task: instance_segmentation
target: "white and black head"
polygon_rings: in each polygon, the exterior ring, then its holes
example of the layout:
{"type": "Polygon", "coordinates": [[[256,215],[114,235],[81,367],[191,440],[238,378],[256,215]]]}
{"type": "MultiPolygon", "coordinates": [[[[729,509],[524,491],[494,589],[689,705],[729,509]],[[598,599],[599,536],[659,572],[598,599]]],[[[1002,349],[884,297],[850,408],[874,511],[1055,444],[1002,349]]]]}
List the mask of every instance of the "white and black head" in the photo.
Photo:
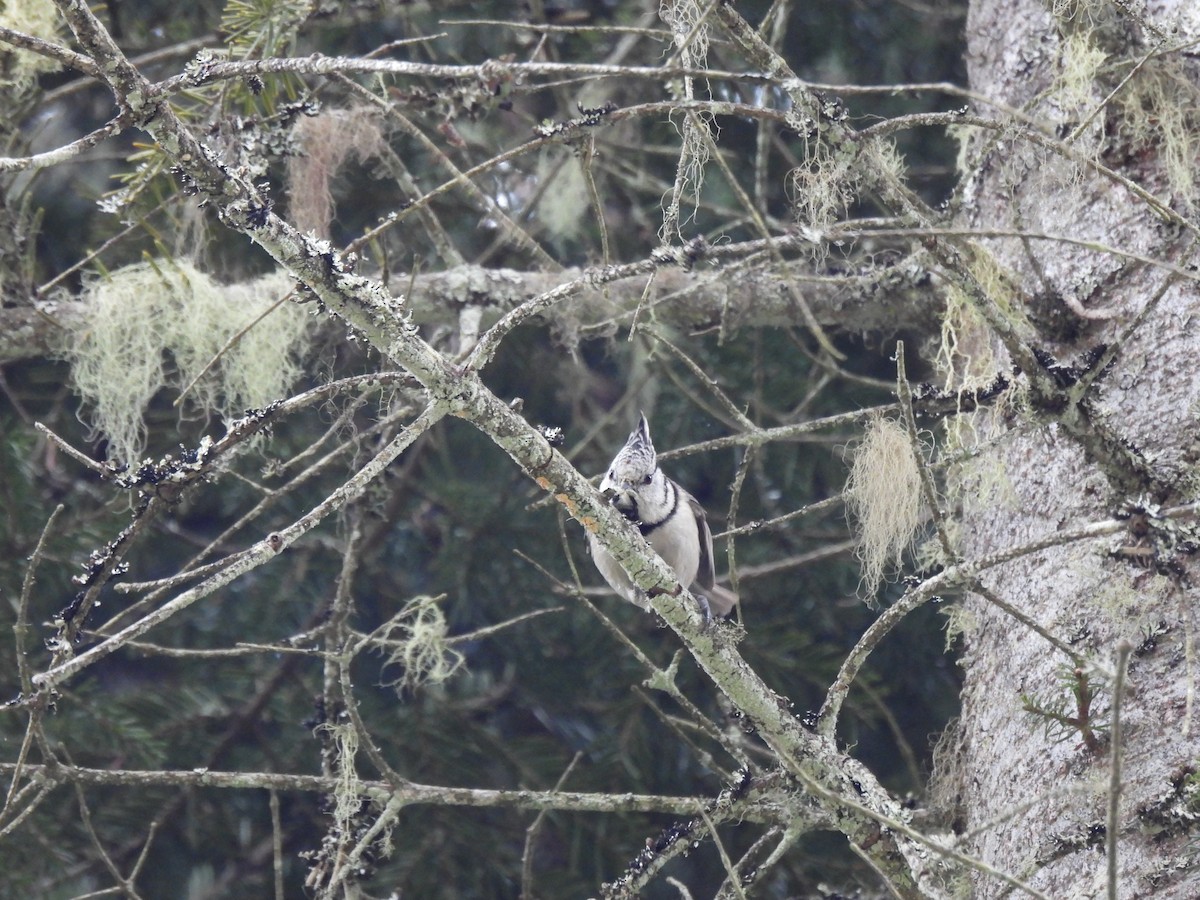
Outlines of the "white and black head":
{"type": "Polygon", "coordinates": [[[636,521],[649,522],[656,521],[661,511],[659,507],[669,506],[668,490],[665,476],[657,466],[656,453],[652,442],[646,417],[642,414],[637,425],[611,464],[600,486],[601,492],[610,496],[610,502],[627,517],[636,521]]]}

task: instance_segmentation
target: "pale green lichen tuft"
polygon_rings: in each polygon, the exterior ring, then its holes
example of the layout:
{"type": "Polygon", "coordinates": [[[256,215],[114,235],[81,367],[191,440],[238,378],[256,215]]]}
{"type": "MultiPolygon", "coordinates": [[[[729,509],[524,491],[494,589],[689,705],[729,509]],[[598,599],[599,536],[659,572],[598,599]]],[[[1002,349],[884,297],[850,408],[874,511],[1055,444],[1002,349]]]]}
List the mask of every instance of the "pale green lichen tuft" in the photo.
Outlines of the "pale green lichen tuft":
{"type": "Polygon", "coordinates": [[[406,689],[412,690],[425,683],[439,684],[445,681],[464,664],[464,656],[450,646],[448,639],[448,626],[439,603],[442,597],[419,596],[413,599],[382,629],[381,643],[387,648],[388,654],[385,666],[398,666],[402,673],[396,678],[384,683],[400,692],[406,689]]]}
{"type": "Polygon", "coordinates": [[[900,423],[880,417],[870,422],[861,441],[854,450],[854,458],[845,489],[846,500],[858,534],[857,554],[862,565],[864,594],[869,597],[874,595],[892,569],[898,567],[906,550],[912,545],[921,521],[921,491],[919,463],[914,454],[908,434],[900,423]]]}
{"type": "Polygon", "coordinates": [[[537,213],[548,239],[557,246],[562,246],[578,238],[586,222],[590,201],[582,164],[558,147],[549,147],[538,159],[536,180],[539,185],[551,180],[551,186],[542,193],[537,205],[537,213]]]}
{"type": "Polygon", "coordinates": [[[960,638],[968,638],[975,634],[979,627],[979,618],[974,608],[961,602],[957,602],[941,607],[939,611],[945,618],[945,637],[944,648],[947,653],[952,652],[960,638]]]}
{"type": "Polygon", "coordinates": [[[281,272],[238,285],[221,285],[186,262],[162,261],[137,264],[91,280],[82,295],[86,311],[66,355],[92,425],[109,439],[109,458],[131,463],[141,455],[146,435],[144,412],[156,393],[165,387],[181,390],[201,375],[187,395],[189,407],[203,415],[215,415],[227,420],[282,397],[300,374],[299,359],[308,342],[310,319],[297,305],[282,303],[223,351],[228,342],[290,292],[292,280],[281,272]]]}
{"type": "Polygon", "coordinates": [[[1097,46],[1085,32],[1074,32],[1066,37],[1063,43],[1061,59],[1062,68],[1057,82],[1058,98],[1064,110],[1072,112],[1090,112],[1089,108],[1097,99],[1097,83],[1100,70],[1109,55],[1097,46]]]}
{"type": "MultiPolygon", "coordinates": [[[[963,260],[982,298],[977,300],[956,283],[948,282],[943,293],[945,300],[940,333],[925,350],[933,360],[944,390],[957,393],[960,398],[973,391],[988,388],[1007,367],[1000,341],[978,304],[985,303],[994,315],[1019,332],[1031,333],[1032,329],[1021,307],[1014,277],[982,247],[964,248],[963,260]]],[[[960,414],[945,420],[946,444],[947,448],[970,448],[979,438],[978,419],[988,415],[984,410],[970,414],[960,414]]],[[[1012,387],[996,402],[1006,410],[1020,404],[1020,387],[1012,387]]]]}
{"type": "MultiPolygon", "coordinates": [[[[49,0],[9,0],[0,4],[0,26],[31,36],[51,41],[58,41],[61,24],[61,20],[54,3],[49,0]]],[[[8,47],[7,52],[11,54],[11,60],[4,68],[4,73],[0,78],[0,84],[10,84],[21,88],[28,87],[39,74],[58,70],[62,67],[59,62],[40,54],[21,49],[8,47]]]]}
{"type": "Polygon", "coordinates": [[[789,172],[789,193],[795,218],[800,225],[822,232],[835,222],[855,199],[860,188],[861,165],[848,153],[833,154],[822,141],[811,144],[806,162],[789,172]]]}
{"type": "Polygon", "coordinates": [[[362,784],[357,771],[356,760],[360,742],[358,733],[349,722],[340,724],[326,724],[320,727],[328,733],[333,747],[332,757],[336,785],[333,792],[335,804],[333,815],[336,825],[343,834],[351,833],[351,821],[360,812],[362,784]]]}
{"type": "Polygon", "coordinates": [[[1182,203],[1193,208],[1196,189],[1196,161],[1200,154],[1200,91],[1175,59],[1155,59],[1147,63],[1130,81],[1117,97],[1122,116],[1119,128],[1121,135],[1135,145],[1152,148],[1158,153],[1174,196],[1182,203]]]}
{"type": "MultiPolygon", "coordinates": [[[[706,168],[710,158],[712,134],[717,130],[715,118],[709,113],[686,113],[680,127],[681,145],[674,186],[668,201],[664,196],[663,221],[658,234],[664,245],[682,237],[681,226],[694,218],[699,209],[706,168]],[[685,216],[682,210],[685,203],[692,204],[692,212],[685,216]]],[[[670,2],[663,1],[659,8],[660,17],[672,32],[680,64],[697,69],[705,68],[707,61],[709,25],[706,19],[708,11],[696,0],[681,0],[670,2]]],[[[696,96],[694,79],[685,76],[681,84],[671,84],[673,96],[691,100],[696,96]]]]}

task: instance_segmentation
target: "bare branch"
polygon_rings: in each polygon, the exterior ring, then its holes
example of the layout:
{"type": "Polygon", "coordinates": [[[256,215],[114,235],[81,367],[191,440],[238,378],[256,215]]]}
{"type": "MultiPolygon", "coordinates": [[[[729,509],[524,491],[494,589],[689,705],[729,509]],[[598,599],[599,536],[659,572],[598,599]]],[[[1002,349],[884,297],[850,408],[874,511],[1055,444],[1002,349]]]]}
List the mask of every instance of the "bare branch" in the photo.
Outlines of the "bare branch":
{"type": "MultiPolygon", "coordinates": [[[[709,801],[703,798],[524,790],[507,791],[435,786],[408,782],[398,790],[381,781],[362,781],[364,797],[383,803],[394,797],[408,805],[442,805],[481,808],[507,808],[529,810],[554,809],[601,812],[654,812],[681,815],[697,814],[709,801]]],[[[99,769],[60,764],[52,768],[39,765],[25,767],[25,776],[47,788],[66,784],[138,787],[160,786],[173,787],[200,787],[230,790],[258,790],[328,794],[336,789],[337,779],[325,776],[200,770],[145,770],[99,769]]],[[[12,763],[0,763],[0,773],[10,774],[16,769],[12,763]]],[[[754,810],[746,810],[755,818],[754,810]]]]}

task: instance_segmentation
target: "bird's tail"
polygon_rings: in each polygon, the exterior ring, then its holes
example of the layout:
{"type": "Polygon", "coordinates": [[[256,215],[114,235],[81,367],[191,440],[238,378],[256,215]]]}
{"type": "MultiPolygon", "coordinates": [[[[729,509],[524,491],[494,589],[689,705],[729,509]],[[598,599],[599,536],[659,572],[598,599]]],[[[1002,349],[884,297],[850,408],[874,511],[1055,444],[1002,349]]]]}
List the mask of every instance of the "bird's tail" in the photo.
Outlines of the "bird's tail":
{"type": "Polygon", "coordinates": [[[727,589],[718,585],[700,589],[699,593],[703,594],[708,601],[712,616],[722,618],[729,614],[737,603],[739,599],[738,595],[727,589]]]}

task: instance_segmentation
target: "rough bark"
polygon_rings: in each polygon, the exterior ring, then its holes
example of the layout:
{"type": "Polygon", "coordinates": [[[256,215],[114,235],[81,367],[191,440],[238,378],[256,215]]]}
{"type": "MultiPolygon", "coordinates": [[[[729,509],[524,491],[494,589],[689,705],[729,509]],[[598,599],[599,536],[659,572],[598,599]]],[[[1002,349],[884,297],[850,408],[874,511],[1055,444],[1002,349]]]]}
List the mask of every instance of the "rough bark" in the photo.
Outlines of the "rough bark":
{"type": "MultiPolygon", "coordinates": [[[[983,584],[1068,643],[1084,662],[1056,650],[982,598],[969,602],[962,721],[950,754],[970,852],[1055,897],[1100,896],[1107,890],[1106,825],[1112,755],[1120,754],[1122,776],[1116,834],[1118,881],[1108,896],[1182,898],[1200,895],[1200,872],[1194,848],[1196,725],[1194,720],[1196,567],[1176,523],[1134,512],[1129,532],[1106,539],[1054,547],[1005,564],[980,578],[983,584]],[[1120,733],[1113,741],[1113,678],[1120,641],[1133,644],[1120,733]],[[1083,719],[1071,692],[1083,676],[1097,694],[1086,713],[1091,728],[1052,720],[1051,712],[1083,719]]],[[[1104,344],[1117,348],[1111,369],[1098,376],[1075,413],[1110,430],[1146,468],[1136,477],[1120,477],[1045,410],[992,423],[999,442],[972,472],[1002,474],[1005,488],[987,497],[970,488],[963,494],[963,553],[968,558],[1143,507],[1187,501],[1194,492],[1198,336],[1191,323],[1198,295],[1195,283],[1079,247],[1014,240],[987,240],[986,247],[1013,274],[1027,313],[1071,302],[1112,316],[1088,319],[1065,313],[1072,327],[1056,333],[1043,324],[1034,340],[1061,362],[1076,363],[1104,344]]],[[[1092,240],[1185,265],[1194,262],[1195,230],[1165,228],[1160,217],[1128,192],[1017,141],[999,141],[982,151],[962,218],[972,228],[1014,228],[1092,240]]],[[[979,0],[972,5],[968,28],[970,79],[975,90],[1036,117],[1045,131],[1068,135],[1082,121],[1077,110],[1065,109],[1059,94],[1067,35],[1083,32],[1107,50],[1112,67],[1092,84],[1090,102],[1096,105],[1159,39],[1119,5],[1056,19],[1047,4],[1017,0],[979,0]],[[1125,30],[1096,32],[1082,16],[1118,14],[1125,30]]],[[[1170,194],[1162,139],[1152,134],[1123,135],[1120,106],[1113,102],[1080,135],[1081,145],[1099,147],[1104,162],[1166,199],[1170,194]]],[[[1183,26],[1169,43],[1195,41],[1200,25],[1188,4],[1162,3],[1146,14],[1165,31],[1173,21],[1183,26]]],[[[1171,58],[1188,76],[1177,102],[1197,93],[1196,61],[1171,58]]],[[[979,877],[972,896],[999,897],[1002,885],[979,877]]],[[[1172,207],[1195,222],[1194,198],[1179,198],[1172,207]]]]}

